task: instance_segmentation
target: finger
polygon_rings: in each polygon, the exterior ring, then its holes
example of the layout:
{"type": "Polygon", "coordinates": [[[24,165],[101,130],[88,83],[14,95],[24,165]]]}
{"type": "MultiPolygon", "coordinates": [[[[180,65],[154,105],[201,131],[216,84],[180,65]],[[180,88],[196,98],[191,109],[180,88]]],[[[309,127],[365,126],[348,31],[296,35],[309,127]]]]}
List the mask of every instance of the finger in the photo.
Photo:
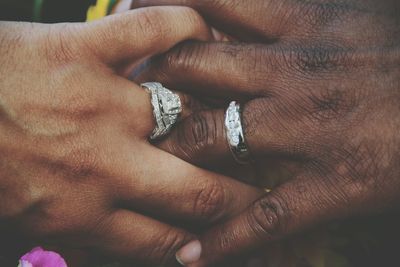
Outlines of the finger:
{"type": "Polygon", "coordinates": [[[144,58],[167,51],[178,43],[190,39],[206,40],[211,37],[210,30],[199,15],[193,10],[188,8],[182,7],[173,8],[169,7],[152,7],[154,8],[136,10],[107,17],[105,19],[84,25],[83,30],[79,31],[80,38],[84,40],[84,44],[96,55],[106,62],[111,64],[132,61],[144,58]]]}
{"type": "Polygon", "coordinates": [[[237,45],[226,43],[187,43],[174,49],[162,56],[152,59],[145,70],[135,79],[138,81],[144,81],[152,78],[161,82],[171,87],[188,92],[210,96],[227,97],[247,97],[257,95],[261,89],[269,88],[268,84],[260,88],[260,79],[269,81],[275,78],[279,71],[272,66],[262,66],[262,62],[275,62],[268,59],[266,53],[262,51],[263,47],[259,47],[252,45],[237,45]],[[262,70],[264,72],[262,77],[257,79],[252,79],[253,74],[262,70]]]}
{"type": "MultiPolygon", "coordinates": [[[[124,0],[120,1],[116,4],[111,13],[114,14],[116,14],[126,12],[131,9],[132,1],[133,0],[124,0]]],[[[211,30],[215,41],[233,41],[234,39],[232,37],[220,32],[214,28],[212,28],[211,30]]]]}
{"type": "Polygon", "coordinates": [[[252,98],[262,96],[277,96],[290,93],[287,89],[302,86],[309,86],[312,81],[321,85],[320,90],[326,87],[322,81],[338,81],[344,77],[352,68],[356,64],[360,65],[360,61],[366,64],[366,59],[359,55],[355,56],[349,49],[327,46],[323,48],[311,46],[301,49],[291,45],[274,45],[215,43],[196,43],[192,42],[177,46],[163,56],[155,57],[136,80],[142,81],[152,78],[160,81],[168,86],[194,94],[210,95],[221,97],[252,98]]]}
{"type": "Polygon", "coordinates": [[[201,166],[206,165],[208,166],[215,162],[219,164],[223,161],[233,160],[229,146],[226,138],[226,134],[224,122],[224,110],[210,110],[208,111],[201,111],[193,114],[178,124],[166,138],[156,145],[160,148],[188,162],[194,163],[201,166]]]}
{"type": "Polygon", "coordinates": [[[283,19],[291,21],[296,19],[296,5],[291,1],[254,1],[250,2],[239,0],[224,1],[220,0],[208,1],[184,0],[136,0],[132,2],[131,8],[136,8],[154,6],[175,5],[192,7],[198,11],[218,29],[235,37],[248,40],[264,38],[270,41],[279,37],[291,23],[281,23],[283,19]]]}
{"type": "Polygon", "coordinates": [[[188,226],[188,223],[202,226],[226,219],[240,212],[261,195],[262,190],[239,182],[233,179],[195,167],[148,144],[141,146],[135,144],[118,150],[118,161],[113,162],[113,166],[119,171],[118,180],[112,180],[114,190],[112,197],[120,204],[131,209],[149,214],[155,218],[161,219],[188,226]],[[133,151],[140,151],[140,155],[134,155],[133,151]],[[134,181],[131,177],[137,177],[134,181]]]}
{"type": "MultiPolygon", "coordinates": [[[[306,158],[317,150],[324,141],[329,142],[324,135],[329,132],[330,126],[323,127],[319,125],[298,106],[302,104],[295,99],[294,103],[284,102],[277,98],[259,98],[241,105],[242,113],[242,126],[244,134],[244,138],[250,153],[250,159],[265,156],[277,157],[282,156],[292,158],[306,158]]],[[[233,161],[232,153],[227,140],[227,134],[225,124],[225,110],[207,110],[196,112],[178,124],[166,138],[157,144],[158,147],[186,161],[199,165],[208,165],[214,162],[233,161]]]]}
{"type": "MultiPolygon", "coordinates": [[[[150,214],[158,218],[173,220],[178,220],[182,223],[190,221],[199,224],[207,224],[227,218],[241,211],[262,193],[262,191],[223,176],[200,169],[159,150],[145,141],[148,135],[143,135],[141,143],[134,139],[138,130],[143,131],[152,129],[153,119],[151,107],[131,104],[129,112],[124,111],[120,114],[126,114],[124,119],[132,119],[135,114],[134,124],[137,124],[136,128],[129,132],[123,131],[124,137],[115,138],[118,127],[110,126],[111,131],[106,131],[106,127],[103,127],[104,134],[103,157],[99,155],[97,160],[104,161],[100,166],[109,166],[113,173],[117,172],[110,181],[109,188],[113,188],[110,193],[117,204],[150,214]]],[[[131,96],[121,95],[121,100],[132,99],[136,103],[149,103],[149,95],[143,95],[144,90],[133,87],[122,90],[131,96]]]]}
{"type": "Polygon", "coordinates": [[[124,210],[118,210],[108,217],[103,219],[95,230],[94,240],[92,245],[96,248],[96,250],[108,255],[113,258],[124,261],[139,262],[146,264],[159,265],[176,264],[175,255],[176,251],[185,243],[196,239],[195,236],[181,229],[175,228],[147,217],[124,210]]]}
{"type": "Polygon", "coordinates": [[[206,1],[188,0],[136,0],[132,2],[131,8],[155,6],[172,5],[187,6],[193,8],[202,14],[211,25],[219,30],[232,36],[242,41],[254,42],[273,43],[280,40],[285,41],[296,39],[297,40],[304,40],[312,38],[316,38],[320,39],[322,30],[330,34],[332,30],[331,24],[335,26],[342,21],[347,21],[360,13],[360,8],[353,3],[333,3],[330,1],[282,1],[266,0],[250,1],[232,0],[228,1],[222,0],[210,0],[206,1]]]}
{"type": "Polygon", "coordinates": [[[227,222],[213,228],[201,237],[202,250],[201,259],[194,262],[187,249],[194,244],[189,244],[177,253],[177,257],[187,266],[192,267],[197,267],[214,266],[212,264],[259,249],[272,241],[283,239],[289,235],[313,226],[320,223],[336,218],[348,212],[346,200],[340,192],[334,190],[338,187],[331,188],[318,177],[312,177],[299,177],[277,188],[276,190],[255,202],[251,207],[238,216],[227,222]]]}
{"type": "MultiPolygon", "coordinates": [[[[119,76],[109,75],[105,81],[102,81],[102,87],[105,87],[103,94],[107,91],[109,94],[108,100],[114,104],[104,103],[111,108],[108,109],[113,110],[118,114],[113,114],[121,121],[120,125],[125,132],[127,128],[132,134],[132,136],[138,137],[146,139],[151,135],[156,126],[156,121],[153,112],[153,107],[151,103],[151,94],[142,87],[119,76]]],[[[170,90],[179,96],[181,104],[182,110],[178,118],[178,122],[190,116],[193,112],[197,112],[203,110],[208,109],[207,105],[190,95],[178,91],[170,90]]]]}

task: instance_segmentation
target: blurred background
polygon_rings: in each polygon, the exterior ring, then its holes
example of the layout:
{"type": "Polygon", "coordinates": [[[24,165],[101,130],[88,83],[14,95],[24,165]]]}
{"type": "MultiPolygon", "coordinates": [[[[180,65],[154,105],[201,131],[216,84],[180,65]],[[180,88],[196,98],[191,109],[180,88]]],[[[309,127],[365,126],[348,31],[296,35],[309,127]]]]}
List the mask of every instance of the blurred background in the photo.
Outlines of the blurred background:
{"type": "Polygon", "coordinates": [[[0,0],[0,20],[27,21],[39,21],[47,23],[64,22],[70,22],[83,21],[85,20],[88,7],[96,2],[96,0],[0,0]]]}

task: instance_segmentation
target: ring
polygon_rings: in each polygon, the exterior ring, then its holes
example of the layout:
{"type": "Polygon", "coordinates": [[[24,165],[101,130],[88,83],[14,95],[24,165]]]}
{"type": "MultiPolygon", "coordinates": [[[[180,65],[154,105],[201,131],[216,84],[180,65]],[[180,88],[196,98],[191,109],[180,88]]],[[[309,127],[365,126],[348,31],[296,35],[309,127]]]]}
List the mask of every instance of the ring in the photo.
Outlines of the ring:
{"type": "Polygon", "coordinates": [[[232,101],[226,111],[225,118],[225,126],[227,139],[229,146],[234,158],[237,162],[241,164],[245,164],[249,163],[249,159],[250,155],[247,144],[246,145],[241,119],[241,112],[240,105],[236,101],[232,101]]]}
{"type": "Polygon", "coordinates": [[[151,141],[152,140],[158,139],[167,135],[171,130],[176,123],[182,111],[182,106],[181,101],[179,96],[163,86],[161,83],[155,82],[148,82],[140,85],[151,94],[151,103],[153,107],[153,113],[156,123],[156,125],[150,137],[151,141]]]}

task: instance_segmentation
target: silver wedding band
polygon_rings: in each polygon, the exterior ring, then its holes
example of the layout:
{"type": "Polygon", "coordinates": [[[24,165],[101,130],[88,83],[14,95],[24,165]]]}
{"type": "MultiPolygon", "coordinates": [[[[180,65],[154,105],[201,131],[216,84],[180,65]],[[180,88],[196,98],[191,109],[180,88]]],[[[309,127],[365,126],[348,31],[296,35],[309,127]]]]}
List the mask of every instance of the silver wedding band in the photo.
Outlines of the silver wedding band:
{"type": "Polygon", "coordinates": [[[153,113],[156,124],[154,129],[150,137],[151,140],[155,140],[163,137],[169,134],[174,125],[176,124],[180,115],[182,111],[182,104],[179,96],[163,86],[161,83],[155,82],[148,82],[140,85],[149,92],[151,96],[151,102],[153,109],[153,113]]]}
{"type": "Polygon", "coordinates": [[[245,164],[249,163],[250,155],[248,147],[245,141],[244,133],[242,125],[240,103],[239,105],[236,101],[232,101],[226,111],[225,116],[225,123],[226,135],[229,146],[233,156],[236,161],[241,164],[245,164]]]}

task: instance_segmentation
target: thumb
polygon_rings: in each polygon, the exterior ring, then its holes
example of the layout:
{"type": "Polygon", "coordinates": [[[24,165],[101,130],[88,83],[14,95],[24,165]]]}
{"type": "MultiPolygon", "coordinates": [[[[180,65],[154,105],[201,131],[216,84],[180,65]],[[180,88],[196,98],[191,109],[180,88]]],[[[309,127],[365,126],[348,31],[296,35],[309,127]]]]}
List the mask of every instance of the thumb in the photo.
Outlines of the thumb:
{"type": "Polygon", "coordinates": [[[197,12],[192,9],[185,7],[153,7],[134,10],[120,14],[116,14],[94,22],[86,24],[81,34],[85,44],[93,54],[97,56],[104,62],[110,64],[114,64],[123,61],[134,61],[165,52],[180,42],[191,39],[204,40],[211,38],[211,33],[209,28],[197,12]]]}

